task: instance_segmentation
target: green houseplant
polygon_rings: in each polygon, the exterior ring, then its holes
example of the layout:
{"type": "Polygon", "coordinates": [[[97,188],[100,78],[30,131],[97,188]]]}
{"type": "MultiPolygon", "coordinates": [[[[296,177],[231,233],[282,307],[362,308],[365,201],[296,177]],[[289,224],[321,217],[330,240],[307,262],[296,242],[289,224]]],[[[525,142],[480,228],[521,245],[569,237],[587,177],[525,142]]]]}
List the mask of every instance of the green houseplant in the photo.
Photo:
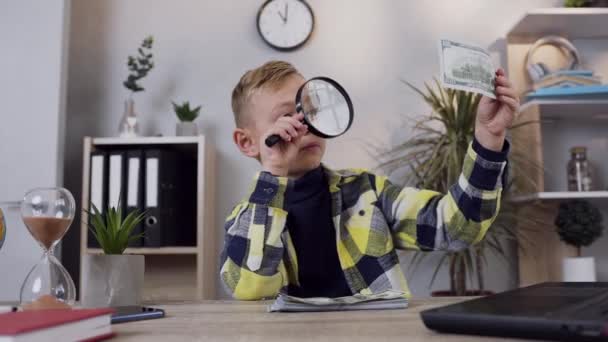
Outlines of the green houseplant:
{"type": "Polygon", "coordinates": [[[608,1],[604,0],[564,0],[564,7],[576,8],[581,7],[607,7],[608,5],[608,1]]]}
{"type": "MultiPolygon", "coordinates": [[[[420,120],[415,121],[413,128],[415,136],[381,153],[379,168],[386,170],[389,174],[397,172],[405,173],[403,180],[404,184],[446,193],[451,185],[456,183],[461,172],[463,160],[469,144],[474,135],[475,116],[481,96],[477,94],[444,88],[435,79],[436,89],[426,84],[424,91],[404,81],[414,91],[431,107],[431,113],[420,120]]],[[[507,183],[502,194],[502,206],[498,217],[482,242],[463,251],[457,252],[444,252],[435,268],[429,284],[431,288],[438,274],[446,262],[449,268],[450,282],[450,292],[445,294],[459,295],[472,294],[483,294],[485,290],[484,269],[489,253],[495,254],[511,266],[511,261],[508,257],[507,246],[517,242],[524,237],[519,236],[515,227],[517,223],[526,227],[536,227],[539,223],[532,218],[526,218],[526,223],[517,217],[518,206],[508,199],[513,192],[513,177],[507,183]],[[477,283],[477,291],[471,291],[467,289],[477,283]]],[[[531,164],[526,158],[512,151],[509,157],[510,161],[509,173],[517,175],[521,183],[534,183],[533,179],[518,171],[518,165],[524,162],[531,164]]],[[[421,261],[430,254],[416,251],[411,261],[410,271],[414,272],[421,261]]],[[[511,130],[534,122],[529,121],[512,125],[511,130]]]]}
{"type": "Polygon", "coordinates": [[[190,103],[187,101],[179,105],[172,101],[174,111],[179,121],[177,124],[176,133],[179,136],[192,136],[198,134],[198,127],[194,121],[199,115],[200,110],[201,106],[190,108],[190,103]]]}
{"type": "Polygon", "coordinates": [[[123,84],[130,92],[130,96],[125,102],[124,114],[119,127],[119,133],[121,137],[135,137],[139,135],[139,126],[136,111],[135,113],[133,96],[134,94],[145,90],[139,82],[154,68],[153,55],[151,51],[154,41],[152,36],[147,36],[142,42],[137,51],[137,55],[133,56],[128,56],[127,63],[129,74],[123,84]]]}
{"type": "Polygon", "coordinates": [[[582,257],[581,252],[581,247],[590,245],[602,235],[603,229],[601,212],[597,208],[587,201],[581,200],[573,200],[560,203],[557,215],[554,222],[556,226],[556,230],[562,241],[577,248],[577,255],[574,257],[566,257],[563,261],[562,269],[564,281],[596,281],[595,262],[594,257],[582,257]]]}
{"type": "Polygon", "coordinates": [[[95,205],[92,206],[94,212],[86,211],[90,218],[89,225],[89,229],[103,250],[104,253],[109,255],[116,254],[122,254],[131,241],[143,238],[144,233],[133,234],[134,229],[145,219],[145,212],[140,214],[138,210],[131,211],[123,220],[123,214],[119,203],[119,208],[110,207],[107,214],[103,215],[95,205]]]}
{"type": "Polygon", "coordinates": [[[96,206],[92,204],[92,211],[85,210],[89,219],[89,230],[101,247],[103,254],[87,254],[83,260],[83,278],[82,301],[84,305],[89,307],[137,305],[140,301],[144,278],[145,260],[143,255],[129,255],[123,254],[131,240],[143,238],[143,234],[133,234],[133,230],[143,221],[146,213],[141,213],[135,210],[124,217],[119,203],[118,208],[111,207],[103,215],[96,206]]]}
{"type": "Polygon", "coordinates": [[[565,0],[564,3],[564,7],[575,7],[573,8],[580,7],[588,7],[590,1],[586,0],[565,0]]]}

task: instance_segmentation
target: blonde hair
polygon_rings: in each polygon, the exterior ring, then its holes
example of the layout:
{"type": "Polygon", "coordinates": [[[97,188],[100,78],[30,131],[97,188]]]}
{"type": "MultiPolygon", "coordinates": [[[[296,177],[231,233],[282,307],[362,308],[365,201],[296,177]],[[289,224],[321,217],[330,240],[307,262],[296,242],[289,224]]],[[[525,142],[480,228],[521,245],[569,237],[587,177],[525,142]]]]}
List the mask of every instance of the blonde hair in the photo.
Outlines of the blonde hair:
{"type": "Polygon", "coordinates": [[[242,127],[244,123],[244,114],[245,108],[252,94],[256,91],[263,88],[268,87],[272,89],[276,89],[282,85],[291,75],[300,75],[297,69],[289,63],[284,61],[269,61],[261,66],[246,72],[240,79],[238,83],[233,90],[232,95],[232,109],[234,114],[235,122],[237,127],[242,127]]]}

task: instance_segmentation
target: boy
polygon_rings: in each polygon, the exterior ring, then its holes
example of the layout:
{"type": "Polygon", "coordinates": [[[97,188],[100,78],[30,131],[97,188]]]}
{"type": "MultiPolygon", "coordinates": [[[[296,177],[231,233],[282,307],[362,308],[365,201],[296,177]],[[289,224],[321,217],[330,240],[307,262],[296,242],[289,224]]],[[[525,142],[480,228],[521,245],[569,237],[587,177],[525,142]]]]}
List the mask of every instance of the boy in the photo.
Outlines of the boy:
{"type": "Polygon", "coordinates": [[[325,140],[307,132],[307,126],[300,122],[304,116],[295,113],[295,94],[305,80],[293,66],[286,62],[272,61],[244,74],[232,93],[232,104],[237,128],[233,134],[234,142],[242,153],[259,161],[263,170],[256,175],[249,196],[237,205],[227,219],[221,273],[222,280],[236,299],[255,300],[276,296],[280,290],[302,297],[322,296],[329,297],[376,293],[391,289],[403,291],[409,299],[410,294],[395,248],[422,250],[460,250],[480,241],[498,213],[502,182],[509,145],[505,138],[507,128],[512,122],[519,105],[515,92],[502,69],[496,71],[496,101],[483,96],[478,108],[474,140],[469,147],[459,181],[451,187],[448,194],[440,194],[432,191],[397,187],[384,178],[361,170],[331,170],[321,163],[325,148],[325,140]],[[283,141],[270,149],[264,144],[265,138],[273,134],[281,135],[283,141]]]}

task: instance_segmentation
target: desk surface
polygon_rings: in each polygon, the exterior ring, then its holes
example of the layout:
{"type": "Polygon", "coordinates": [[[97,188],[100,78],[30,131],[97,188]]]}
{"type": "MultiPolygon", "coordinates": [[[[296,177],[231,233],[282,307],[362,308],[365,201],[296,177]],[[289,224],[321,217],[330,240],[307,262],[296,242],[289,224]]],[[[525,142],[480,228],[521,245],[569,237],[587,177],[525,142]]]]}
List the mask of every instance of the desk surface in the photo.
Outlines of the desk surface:
{"type": "Polygon", "coordinates": [[[315,342],[323,340],[342,341],[425,341],[459,341],[463,342],[486,341],[522,341],[506,339],[438,334],[426,328],[419,317],[419,311],[460,301],[464,298],[436,298],[428,300],[415,300],[410,303],[410,308],[403,310],[362,311],[313,313],[266,313],[266,302],[213,301],[191,302],[151,306],[166,309],[166,318],[115,325],[112,327],[117,334],[116,341],[186,341],[201,340],[224,341],[311,341],[315,342]]]}

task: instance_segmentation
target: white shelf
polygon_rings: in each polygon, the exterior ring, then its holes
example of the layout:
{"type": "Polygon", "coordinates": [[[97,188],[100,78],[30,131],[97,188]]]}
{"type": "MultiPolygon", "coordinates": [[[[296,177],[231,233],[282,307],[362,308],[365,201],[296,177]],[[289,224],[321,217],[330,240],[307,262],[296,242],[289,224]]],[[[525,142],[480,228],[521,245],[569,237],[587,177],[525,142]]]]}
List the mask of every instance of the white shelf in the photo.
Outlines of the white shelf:
{"type": "MultiPolygon", "coordinates": [[[[98,149],[111,148],[124,149],[134,147],[161,146],[180,149],[182,153],[196,157],[196,237],[195,246],[177,246],[154,248],[126,248],[125,254],[139,254],[149,256],[146,261],[146,280],[142,296],[147,299],[151,294],[164,293],[173,293],[190,300],[216,299],[217,267],[216,238],[217,226],[214,220],[216,190],[215,165],[215,151],[204,135],[186,137],[148,137],[128,138],[106,137],[101,138],[87,137],[83,139],[82,195],[81,204],[85,209],[90,202],[91,153],[98,149]]],[[[80,238],[81,271],[80,284],[83,284],[84,265],[83,259],[86,254],[102,254],[102,249],[88,248],[88,216],[85,212],[81,217],[80,227],[81,231],[80,238]]]]}
{"type": "Polygon", "coordinates": [[[92,144],[97,146],[100,145],[134,145],[157,144],[196,144],[200,141],[202,136],[181,137],[168,136],[164,137],[147,137],[125,138],[114,137],[92,138],[92,144]]]}
{"type": "Polygon", "coordinates": [[[525,202],[539,200],[557,200],[580,199],[608,199],[608,191],[601,191],[579,192],[575,192],[562,191],[558,192],[542,192],[534,193],[526,195],[516,196],[511,200],[514,202],[525,202]]]}
{"type": "Polygon", "coordinates": [[[608,8],[549,8],[545,9],[537,9],[527,12],[513,27],[506,36],[540,37],[545,35],[554,34],[564,35],[571,39],[582,38],[608,38],[608,8]]]}
{"type": "Polygon", "coordinates": [[[540,107],[539,110],[543,119],[558,119],[577,120],[581,119],[588,120],[596,120],[608,123],[608,98],[604,99],[586,99],[564,98],[555,98],[553,99],[536,99],[523,103],[520,108],[520,112],[523,112],[529,108],[536,105],[540,107]]]}
{"type": "MultiPolygon", "coordinates": [[[[177,246],[173,247],[166,247],[152,248],[148,247],[136,248],[127,248],[124,252],[124,254],[154,255],[193,255],[198,254],[199,251],[197,247],[188,247],[177,246]]],[[[87,248],[87,254],[103,254],[103,250],[99,248],[87,248]]]]}

